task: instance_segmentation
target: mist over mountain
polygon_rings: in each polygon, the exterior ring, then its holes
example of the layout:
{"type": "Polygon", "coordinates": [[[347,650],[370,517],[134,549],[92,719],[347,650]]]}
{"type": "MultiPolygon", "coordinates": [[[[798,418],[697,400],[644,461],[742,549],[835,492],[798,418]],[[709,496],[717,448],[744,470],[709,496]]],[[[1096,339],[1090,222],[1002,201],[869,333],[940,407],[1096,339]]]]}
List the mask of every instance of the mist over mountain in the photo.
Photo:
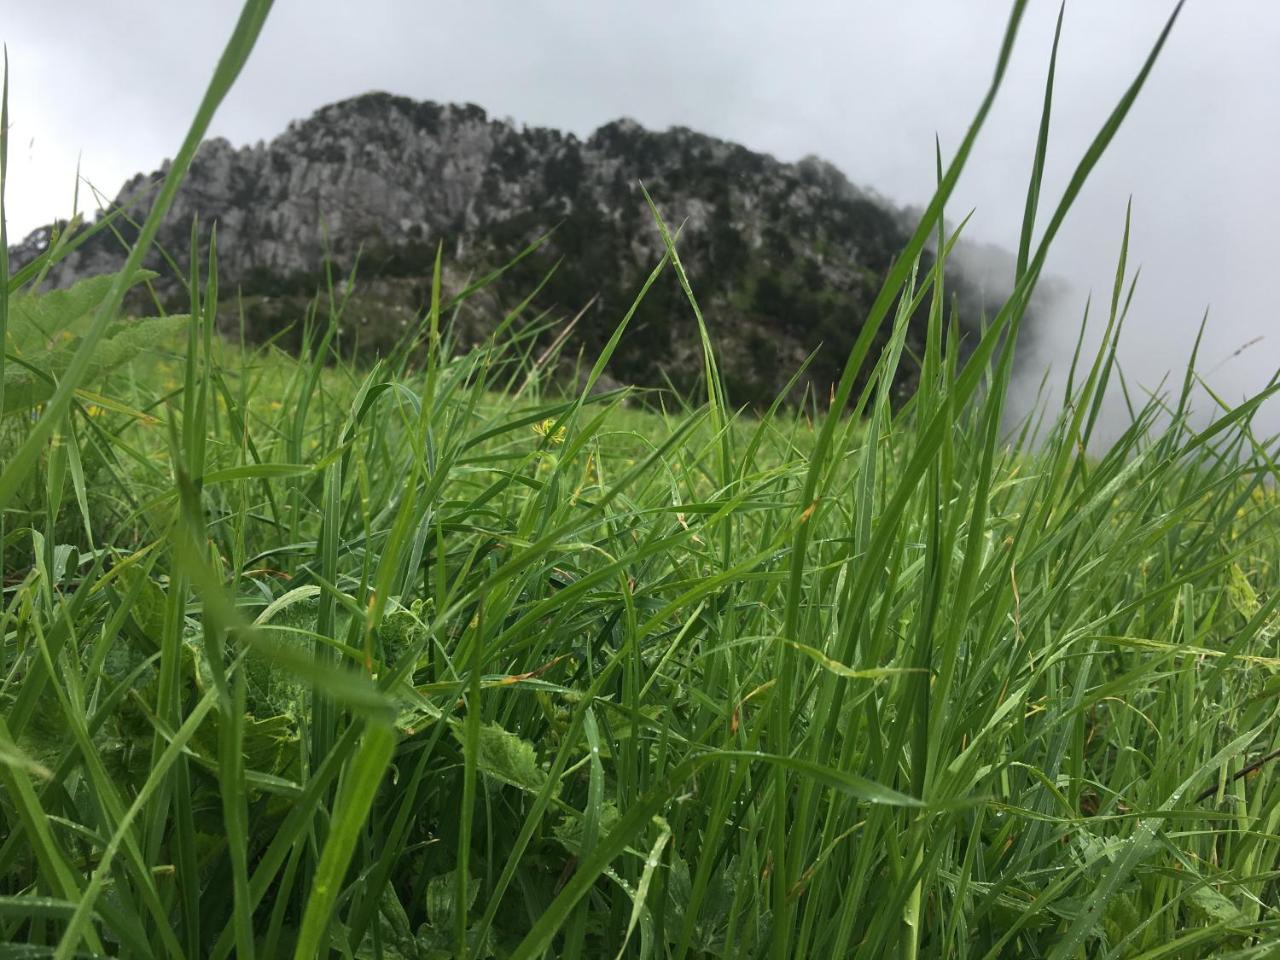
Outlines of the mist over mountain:
{"type": "MultiPolygon", "coordinates": [[[[792,164],[682,127],[656,133],[626,119],[604,125],[586,138],[489,117],[481,107],[424,102],[372,92],[324,107],[268,142],[237,148],[222,138],[204,142],[159,234],[159,245],[185,271],[193,217],[198,217],[204,242],[215,223],[225,329],[238,330],[235,290],[240,291],[249,338],[295,340],[308,302],[324,284],[326,259],[339,279],[357,267],[341,335],[345,349],[367,355],[387,350],[416,322],[428,300],[436,245],[444,242],[446,293],[502,265],[549,230],[550,239],[471,301],[458,319],[463,340],[481,338],[510,309],[534,292],[526,317],[559,323],[581,313],[565,354],[593,359],[628,309],[665,248],[640,186],[648,189],[671,228],[710,330],[733,403],[770,401],[816,349],[802,386],[826,396],[894,259],[905,244],[913,223],[908,213],[849,181],[835,166],[813,157],[792,164]]],[[[696,321],[672,271],[665,272],[640,305],[608,372],[616,381],[692,387],[703,369],[696,321]]],[[[1012,269],[989,270],[993,252],[966,247],[948,265],[949,302],[969,332],[1003,299],[1012,269]]],[[[70,255],[48,277],[56,285],[119,268],[137,229],[121,222],[119,239],[104,231],[70,255]]],[[[167,166],[126,183],[114,202],[139,222],[167,166]]],[[[926,299],[911,320],[898,388],[912,388],[929,305],[926,299]]],[[[35,231],[12,252],[19,266],[49,243],[49,228],[35,231]]],[[[162,296],[181,308],[182,288],[173,279],[157,283],[162,296]]],[[[173,276],[157,251],[149,265],[173,276]]]]}

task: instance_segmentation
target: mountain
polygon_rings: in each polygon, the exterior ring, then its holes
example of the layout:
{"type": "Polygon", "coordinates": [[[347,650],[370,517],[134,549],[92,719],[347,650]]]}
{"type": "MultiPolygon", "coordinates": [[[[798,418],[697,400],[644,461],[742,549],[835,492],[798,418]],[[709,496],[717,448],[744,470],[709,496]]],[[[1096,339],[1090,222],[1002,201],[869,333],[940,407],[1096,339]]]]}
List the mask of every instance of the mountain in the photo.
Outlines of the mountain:
{"type": "MultiPolygon", "coordinates": [[[[621,320],[664,248],[639,184],[644,183],[672,229],[683,224],[678,246],[711,333],[733,403],[769,401],[817,347],[807,378],[819,397],[826,395],[909,228],[906,214],[871,192],[854,186],[835,166],[812,157],[791,164],[682,127],[655,133],[627,119],[609,123],[586,138],[494,119],[475,105],[443,105],[372,92],[324,107],[269,142],[237,148],[221,138],[204,142],[159,234],[159,243],[185,270],[192,218],[217,228],[219,273],[230,329],[239,327],[227,292],[240,288],[250,338],[260,341],[299,327],[309,299],[322,285],[326,255],[340,277],[358,261],[355,286],[345,316],[344,342],[367,354],[389,348],[427,302],[436,245],[445,242],[445,287],[455,290],[496,267],[553,227],[550,239],[471,303],[461,321],[465,337],[479,338],[503,313],[531,293],[558,259],[560,264],[531,305],[563,320],[587,308],[573,333],[568,354],[592,357],[621,320]]],[[[609,370],[615,380],[690,388],[702,369],[695,319],[671,271],[667,271],[642,303],[609,370]]],[[[104,231],[57,266],[49,278],[56,285],[118,268],[124,259],[119,241],[104,231]]],[[[168,165],[127,182],[114,202],[140,220],[168,165]]],[[[962,320],[971,330],[984,306],[980,288],[959,271],[948,271],[962,320]]],[[[50,230],[33,232],[12,254],[19,266],[48,244],[50,230]]],[[[907,355],[921,350],[924,307],[909,328],[907,355]]],[[[171,282],[159,291],[180,304],[180,287],[171,282]]],[[[906,359],[899,386],[909,389],[914,373],[906,359]]]]}

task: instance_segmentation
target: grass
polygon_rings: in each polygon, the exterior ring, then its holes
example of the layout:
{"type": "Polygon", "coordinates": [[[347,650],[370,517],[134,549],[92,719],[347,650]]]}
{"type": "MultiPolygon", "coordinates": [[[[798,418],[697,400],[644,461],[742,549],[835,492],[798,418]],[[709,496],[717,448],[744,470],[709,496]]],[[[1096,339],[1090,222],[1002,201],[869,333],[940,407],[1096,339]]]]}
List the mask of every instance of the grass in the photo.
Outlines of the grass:
{"type": "MultiPolygon", "coordinates": [[[[1076,361],[1062,409],[1007,432],[1004,402],[1022,310],[1059,224],[1133,102],[1162,43],[1104,124],[1035,243],[1052,83],[1033,161],[1015,292],[963,358],[937,268],[921,273],[916,256],[940,227],[944,206],[999,86],[1022,11],[1016,4],[991,88],[902,258],[887,280],[828,406],[744,414],[723,394],[715,364],[715,317],[700,317],[708,391],[697,399],[593,391],[629,316],[575,394],[564,390],[516,313],[480,349],[458,351],[440,290],[404,348],[367,370],[338,361],[331,349],[343,306],[332,285],[320,295],[301,358],[216,340],[217,248],[189,276],[190,318],[173,349],[95,367],[154,231],[143,230],[126,269],[64,323],[75,336],[41,403],[2,420],[0,690],[0,954],[18,956],[315,957],[1268,957],[1279,941],[1280,786],[1276,781],[1280,544],[1274,439],[1255,436],[1250,419],[1268,394],[1197,420],[1194,360],[1178,389],[1137,403],[1114,362],[1130,295],[1126,223],[1102,349],[1076,361]],[[911,300],[931,294],[934,305],[916,395],[891,405],[911,300]],[[1085,455],[1108,389],[1130,398],[1131,425],[1105,454],[1085,455]],[[869,347],[885,324],[893,334],[879,357],[869,347]]],[[[268,11],[251,0],[147,224],[155,224],[268,11]]],[[[0,252],[0,327],[55,315],[31,267],[12,277],[0,252]]],[[[695,287],[655,206],[668,254],[696,312],[695,287]]],[[[13,381],[24,358],[10,349],[0,369],[13,381]]]]}

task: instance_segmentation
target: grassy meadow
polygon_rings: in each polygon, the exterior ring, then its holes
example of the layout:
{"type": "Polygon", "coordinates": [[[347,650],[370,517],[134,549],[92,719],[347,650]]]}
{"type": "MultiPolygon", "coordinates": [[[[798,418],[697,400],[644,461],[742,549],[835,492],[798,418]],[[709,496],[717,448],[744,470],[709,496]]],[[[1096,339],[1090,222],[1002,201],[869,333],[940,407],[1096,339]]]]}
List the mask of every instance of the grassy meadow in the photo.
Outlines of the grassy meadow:
{"type": "Polygon", "coordinates": [[[944,304],[945,206],[1002,79],[1024,4],[1015,4],[989,93],[950,162],[939,156],[939,188],[870,314],[838,384],[804,409],[737,410],[715,368],[715,317],[703,317],[679,259],[678,230],[653,213],[669,252],[653,269],[678,275],[703,335],[706,391],[696,396],[595,388],[628,324],[571,379],[549,343],[558,320],[522,303],[479,348],[461,349],[450,332],[467,295],[440,289],[401,348],[371,366],[340,359],[343,277],[317,293],[300,357],[221,340],[216,246],[189,271],[187,314],[126,320],[119,309],[194,150],[253,45],[270,4],[250,0],[123,271],[57,293],[42,285],[46,268],[108,219],[58,237],[36,263],[13,272],[0,241],[0,571],[0,957],[697,958],[1264,958],[1280,952],[1280,520],[1274,438],[1256,435],[1251,419],[1270,391],[1240,406],[1213,403],[1190,368],[1155,398],[1126,385],[1113,353],[1133,289],[1123,222],[1115,285],[1089,322],[1106,325],[1101,350],[1074,358],[1067,392],[1011,427],[1005,403],[1022,315],[1056,230],[1138,93],[1165,37],[1105,122],[1055,206],[1040,203],[1053,79],[1031,169],[1014,293],[966,346],[944,304]],[[1126,398],[1131,423],[1110,448],[1089,453],[1105,393],[1126,398]],[[918,301],[932,304],[925,354],[905,356],[906,323],[918,301]],[[919,389],[901,403],[894,373],[917,366],[919,389]],[[944,256],[920,266],[928,242],[944,256]]]}

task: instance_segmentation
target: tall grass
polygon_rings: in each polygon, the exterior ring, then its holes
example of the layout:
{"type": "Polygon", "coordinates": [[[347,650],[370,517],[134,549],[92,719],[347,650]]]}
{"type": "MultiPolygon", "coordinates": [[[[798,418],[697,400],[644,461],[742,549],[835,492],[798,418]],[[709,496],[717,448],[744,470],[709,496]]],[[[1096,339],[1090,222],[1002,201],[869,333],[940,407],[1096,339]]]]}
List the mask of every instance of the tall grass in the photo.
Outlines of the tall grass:
{"type": "MultiPolygon", "coordinates": [[[[1131,293],[1125,222],[1104,342],[1096,357],[1077,356],[1061,412],[1007,435],[1001,424],[1021,315],[1058,226],[1140,90],[1168,31],[1102,128],[1035,239],[1048,137],[1055,39],[1013,294],[969,351],[945,308],[943,210],[1002,79],[1024,6],[1015,4],[992,84],[917,231],[884,285],[829,402],[816,411],[737,412],[718,379],[714,317],[702,318],[673,233],[653,209],[668,250],[649,280],[674,269],[696,314],[705,354],[706,396],[660,406],[630,392],[593,390],[632,315],[624,317],[578,393],[563,390],[520,305],[477,350],[455,344],[437,258],[431,307],[404,346],[369,370],[348,365],[332,349],[344,305],[335,282],[319,295],[299,359],[217,340],[217,242],[202,263],[193,231],[188,334],[171,355],[140,356],[89,384],[91,364],[191,154],[249,50],[269,6],[250,2],[137,245],[42,408],[4,420],[0,706],[0,939],[4,955],[463,957],[1263,957],[1276,949],[1280,797],[1272,761],[1280,747],[1275,443],[1250,426],[1264,394],[1193,427],[1194,359],[1176,394],[1151,398],[1105,455],[1087,457],[1131,293]],[[904,404],[890,403],[914,302],[932,302],[918,392],[904,404]],[[940,262],[922,273],[918,256],[936,231],[940,262]]],[[[31,317],[41,265],[10,277],[0,252],[0,322],[31,317]]]]}

